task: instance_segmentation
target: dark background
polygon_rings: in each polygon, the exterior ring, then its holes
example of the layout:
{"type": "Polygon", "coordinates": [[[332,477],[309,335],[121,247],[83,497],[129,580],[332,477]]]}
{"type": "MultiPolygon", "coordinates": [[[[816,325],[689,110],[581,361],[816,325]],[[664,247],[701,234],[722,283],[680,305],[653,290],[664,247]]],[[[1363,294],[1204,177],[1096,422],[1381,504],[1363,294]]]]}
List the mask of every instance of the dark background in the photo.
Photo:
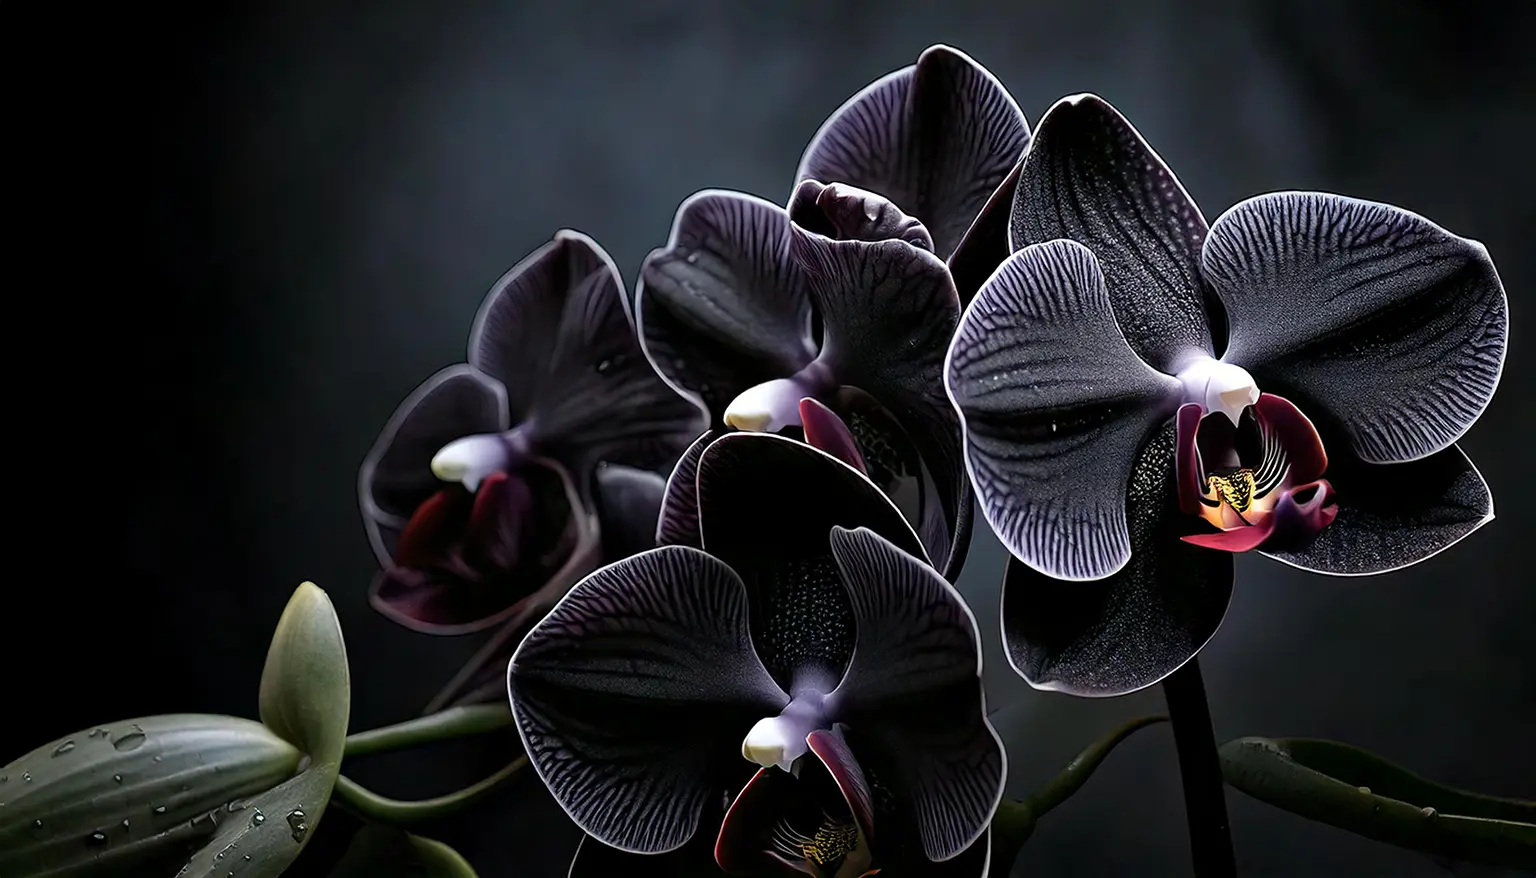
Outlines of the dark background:
{"type": "MultiPolygon", "coordinates": [[[[1504,795],[1536,796],[1536,595],[1527,563],[1536,504],[1529,401],[1536,383],[1526,343],[1536,266],[1536,2],[1093,0],[1054,3],[778,2],[544,2],[457,5],[268,3],[259,13],[202,7],[105,13],[73,6],[42,15],[8,8],[8,347],[13,366],[10,564],[0,642],[8,695],[0,702],[5,760],[79,727],[132,716],[183,710],[251,715],[268,635],[294,585],[309,578],[327,588],[342,619],[352,663],[355,729],[412,717],[474,644],[396,629],[365,605],[372,562],[356,509],[355,469],[395,404],[434,369],[460,359],[473,313],[493,279],[562,226],[592,233],[632,279],[643,254],[664,242],[676,203],[700,187],[734,187],[782,201],[801,150],[824,117],[861,86],[943,41],[970,53],[1004,80],[1033,124],[1056,97],[1091,90],[1113,100],[1167,159],[1210,218],[1242,197],[1273,189],[1324,189],[1403,205],[1490,247],[1510,294],[1513,346],[1499,394],[1464,444],[1494,489],[1500,518],[1452,550],[1413,569],[1374,579],[1326,579],[1246,556],[1227,624],[1202,656],[1219,739],[1251,734],[1339,737],[1445,782],[1504,795]]],[[[1187,875],[1187,845],[1171,738],[1164,726],[1130,740],[1078,796],[1047,818],[1021,858],[1018,875],[1187,875]]],[[[1002,550],[980,531],[962,585],[988,638],[989,691],[1010,755],[1010,793],[1024,793],[1120,718],[1162,710],[1157,690],[1107,702],[1034,692],[1007,671],[997,645],[995,601],[1002,550]]],[[[1232,792],[1228,797],[1244,876],[1450,876],[1428,859],[1298,820],[1232,792]]],[[[578,833],[531,778],[468,821],[431,829],[479,866],[482,876],[560,876],[578,833]]],[[[475,779],[451,747],[359,765],[358,778],[395,796],[433,795],[475,779]]]]}

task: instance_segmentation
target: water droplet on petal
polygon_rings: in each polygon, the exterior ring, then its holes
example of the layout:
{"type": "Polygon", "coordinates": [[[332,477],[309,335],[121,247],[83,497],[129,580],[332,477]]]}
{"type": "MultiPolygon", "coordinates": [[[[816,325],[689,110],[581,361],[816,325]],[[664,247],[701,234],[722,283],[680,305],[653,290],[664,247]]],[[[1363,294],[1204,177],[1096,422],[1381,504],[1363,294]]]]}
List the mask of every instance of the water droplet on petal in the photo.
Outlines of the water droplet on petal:
{"type": "Polygon", "coordinates": [[[690,265],[698,263],[699,256],[697,252],[690,252],[685,256],[685,261],[690,265]]]}
{"type": "MultiPolygon", "coordinates": [[[[113,747],[120,751],[132,751],[143,745],[146,739],[146,735],[138,725],[130,727],[127,732],[112,740],[113,747]]],[[[155,761],[160,761],[158,756],[155,761]]]]}
{"type": "Polygon", "coordinates": [[[58,745],[53,751],[52,756],[57,757],[65,754],[75,749],[75,742],[71,740],[66,740],[58,745]]]}

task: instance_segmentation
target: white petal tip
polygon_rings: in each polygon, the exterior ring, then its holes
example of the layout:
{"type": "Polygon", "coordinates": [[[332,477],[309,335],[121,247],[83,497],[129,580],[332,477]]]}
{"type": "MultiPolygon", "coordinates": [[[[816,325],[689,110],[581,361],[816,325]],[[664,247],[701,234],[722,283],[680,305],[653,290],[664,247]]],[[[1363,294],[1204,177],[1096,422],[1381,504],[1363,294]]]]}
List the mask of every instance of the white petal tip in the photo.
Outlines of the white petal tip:
{"type": "Polygon", "coordinates": [[[748,432],[768,432],[773,419],[769,413],[761,411],[747,411],[736,409],[728,409],[723,418],[726,425],[735,429],[748,432]]]}
{"type": "MultiPolygon", "coordinates": [[[[785,736],[782,722],[778,716],[759,720],[748,733],[742,744],[742,755],[748,761],[763,767],[778,767],[786,771],[790,770],[795,759],[799,754],[795,752],[794,743],[785,736]]],[[[807,748],[802,740],[798,749],[802,751],[807,748]]]]}

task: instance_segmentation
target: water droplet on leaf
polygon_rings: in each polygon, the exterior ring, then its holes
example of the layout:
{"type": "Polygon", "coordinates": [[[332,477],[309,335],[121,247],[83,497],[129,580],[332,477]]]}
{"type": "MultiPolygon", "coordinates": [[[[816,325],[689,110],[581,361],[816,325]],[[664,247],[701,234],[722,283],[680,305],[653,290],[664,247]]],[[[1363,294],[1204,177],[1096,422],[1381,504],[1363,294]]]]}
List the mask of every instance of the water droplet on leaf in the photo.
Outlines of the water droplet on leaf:
{"type": "Polygon", "coordinates": [[[106,834],[100,831],[96,831],[87,836],[86,841],[88,845],[97,846],[103,845],[107,842],[107,838],[106,834]]]}
{"type": "Polygon", "coordinates": [[[305,812],[301,809],[295,808],[286,815],[286,820],[291,832],[294,842],[302,842],[308,830],[305,812]]]}
{"type": "Polygon", "coordinates": [[[265,816],[260,809],[255,809],[251,818],[251,824],[254,826],[261,826],[265,821],[265,816]]]}
{"type": "Polygon", "coordinates": [[[121,774],[114,774],[113,779],[115,783],[122,783],[123,779],[121,774]]]}
{"type": "Polygon", "coordinates": [[[32,777],[29,772],[24,772],[22,778],[24,783],[29,783],[32,781],[32,777]]]}
{"type": "MultiPolygon", "coordinates": [[[[120,751],[132,751],[143,745],[147,737],[139,726],[133,726],[126,732],[112,741],[114,748],[120,751]]],[[[160,757],[156,757],[157,762],[160,757]]]]}
{"type": "Polygon", "coordinates": [[[166,806],[158,806],[153,809],[153,813],[160,815],[165,814],[167,810],[166,806]]]}
{"type": "Polygon", "coordinates": [[[75,742],[71,740],[66,740],[58,745],[53,751],[52,756],[57,757],[67,753],[75,749],[75,742]]]}

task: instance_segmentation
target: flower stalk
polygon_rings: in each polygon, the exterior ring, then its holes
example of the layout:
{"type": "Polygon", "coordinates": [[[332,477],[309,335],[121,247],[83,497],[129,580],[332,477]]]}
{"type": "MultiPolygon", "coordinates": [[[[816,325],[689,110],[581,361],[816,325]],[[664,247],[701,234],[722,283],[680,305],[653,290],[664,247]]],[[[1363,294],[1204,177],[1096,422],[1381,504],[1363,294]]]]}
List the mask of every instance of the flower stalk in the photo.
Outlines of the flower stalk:
{"type": "Polygon", "coordinates": [[[1225,799],[1225,789],[1204,686],[1197,660],[1193,658],[1161,682],[1173,728],[1184,792],[1195,876],[1199,878],[1235,878],[1236,869],[1225,799]]]}

